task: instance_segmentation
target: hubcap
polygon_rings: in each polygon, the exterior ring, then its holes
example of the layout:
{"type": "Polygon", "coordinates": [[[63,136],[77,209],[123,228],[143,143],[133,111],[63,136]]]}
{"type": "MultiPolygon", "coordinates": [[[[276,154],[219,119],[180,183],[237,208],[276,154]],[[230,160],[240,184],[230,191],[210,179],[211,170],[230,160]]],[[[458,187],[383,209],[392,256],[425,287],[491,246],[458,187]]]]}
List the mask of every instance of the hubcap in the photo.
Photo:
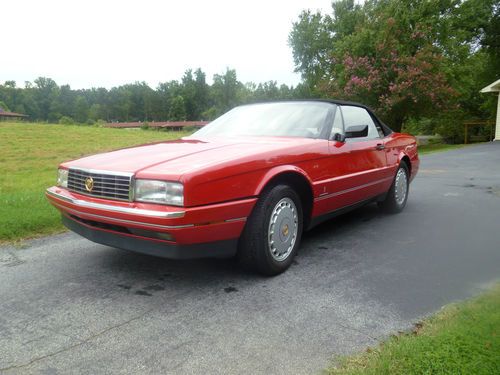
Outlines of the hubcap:
{"type": "Polygon", "coordinates": [[[278,202],[272,211],[268,231],[268,243],[270,252],[273,258],[277,261],[283,261],[288,258],[288,257],[292,251],[296,241],[298,232],[298,222],[297,209],[292,199],[285,197],[278,202]]]}
{"type": "Polygon", "coordinates": [[[397,173],[395,181],[395,197],[396,203],[400,206],[403,204],[406,198],[408,188],[407,175],[404,169],[400,168],[397,173]]]}

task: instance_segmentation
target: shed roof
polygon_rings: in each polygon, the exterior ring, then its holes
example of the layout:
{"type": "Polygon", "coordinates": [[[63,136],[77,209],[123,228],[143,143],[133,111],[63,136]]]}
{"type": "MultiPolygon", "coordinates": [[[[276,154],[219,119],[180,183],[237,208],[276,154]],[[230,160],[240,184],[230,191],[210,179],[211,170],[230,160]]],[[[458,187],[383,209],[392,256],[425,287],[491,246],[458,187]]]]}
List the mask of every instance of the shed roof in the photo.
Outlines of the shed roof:
{"type": "MultiPolygon", "coordinates": [[[[168,128],[172,128],[195,127],[202,127],[209,123],[206,121],[168,121],[164,122],[147,122],[148,127],[168,128]]],[[[139,128],[146,123],[140,122],[118,122],[116,123],[108,123],[104,126],[115,128],[139,128]]]]}
{"type": "Polygon", "coordinates": [[[4,109],[0,107],[0,117],[29,117],[28,115],[12,112],[2,110],[4,109]]]}
{"type": "Polygon", "coordinates": [[[481,93],[496,92],[500,92],[500,79],[496,81],[487,86],[480,90],[481,93]]]}

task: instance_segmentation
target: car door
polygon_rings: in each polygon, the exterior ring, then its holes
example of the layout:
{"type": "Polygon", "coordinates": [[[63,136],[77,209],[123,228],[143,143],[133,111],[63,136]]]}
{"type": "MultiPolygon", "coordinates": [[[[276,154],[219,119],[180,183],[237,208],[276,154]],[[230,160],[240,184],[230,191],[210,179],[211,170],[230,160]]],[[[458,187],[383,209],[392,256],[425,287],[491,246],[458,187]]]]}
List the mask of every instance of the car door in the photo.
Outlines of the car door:
{"type": "Polygon", "coordinates": [[[315,203],[315,214],[320,215],[326,214],[348,205],[352,204],[352,199],[348,193],[353,187],[352,182],[349,177],[355,171],[351,162],[351,151],[352,145],[346,142],[339,141],[334,139],[335,134],[344,134],[344,126],[340,106],[336,105],[335,112],[332,119],[331,130],[329,140],[329,157],[324,159],[323,165],[325,172],[325,179],[319,182],[318,189],[319,193],[315,203]]]}
{"type": "Polygon", "coordinates": [[[346,141],[350,146],[350,159],[351,173],[348,177],[353,188],[351,194],[354,202],[362,201],[385,192],[387,186],[387,182],[393,178],[390,167],[388,167],[384,140],[384,134],[378,123],[376,123],[371,115],[365,108],[349,105],[342,105],[341,109],[344,122],[344,126],[346,130],[351,126],[368,125],[368,133],[366,137],[356,138],[347,138],[346,141]]]}
{"type": "Polygon", "coordinates": [[[366,109],[361,107],[348,105],[338,105],[334,117],[329,144],[331,157],[328,163],[328,178],[322,186],[321,194],[316,201],[318,209],[322,213],[329,212],[352,205],[383,193],[387,190],[387,185],[393,177],[391,170],[387,165],[383,132],[366,109]],[[361,138],[347,138],[344,142],[333,139],[335,134],[344,134],[350,126],[368,125],[368,135],[361,138]]]}

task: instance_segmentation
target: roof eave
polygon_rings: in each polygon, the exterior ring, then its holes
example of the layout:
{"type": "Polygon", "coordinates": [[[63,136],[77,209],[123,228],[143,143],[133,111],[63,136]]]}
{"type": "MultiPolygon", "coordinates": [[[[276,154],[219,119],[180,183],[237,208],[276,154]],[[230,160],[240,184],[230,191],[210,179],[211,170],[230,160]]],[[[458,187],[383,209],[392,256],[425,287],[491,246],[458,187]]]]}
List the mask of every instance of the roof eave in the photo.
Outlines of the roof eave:
{"type": "Polygon", "coordinates": [[[480,93],[499,92],[500,92],[500,79],[496,81],[487,86],[480,90],[480,93]]]}

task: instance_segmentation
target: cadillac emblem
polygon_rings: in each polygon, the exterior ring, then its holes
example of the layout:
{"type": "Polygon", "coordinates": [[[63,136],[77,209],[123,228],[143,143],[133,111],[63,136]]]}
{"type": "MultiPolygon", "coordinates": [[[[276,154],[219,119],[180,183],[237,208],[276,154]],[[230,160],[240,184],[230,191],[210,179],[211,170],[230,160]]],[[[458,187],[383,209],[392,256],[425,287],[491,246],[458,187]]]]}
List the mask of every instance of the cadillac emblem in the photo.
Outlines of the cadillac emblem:
{"type": "Polygon", "coordinates": [[[85,181],[85,187],[88,192],[92,192],[94,185],[94,181],[92,177],[87,177],[85,181]]]}

